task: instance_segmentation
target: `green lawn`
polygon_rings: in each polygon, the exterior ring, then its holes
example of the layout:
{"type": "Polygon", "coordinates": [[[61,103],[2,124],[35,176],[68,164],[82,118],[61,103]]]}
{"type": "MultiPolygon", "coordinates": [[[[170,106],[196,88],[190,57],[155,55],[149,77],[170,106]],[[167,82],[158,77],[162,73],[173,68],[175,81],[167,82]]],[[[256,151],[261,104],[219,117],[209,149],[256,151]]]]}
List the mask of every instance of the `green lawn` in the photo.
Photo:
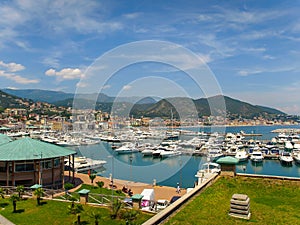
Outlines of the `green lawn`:
{"type": "MultiPolygon", "coordinates": [[[[69,214],[68,207],[72,203],[68,203],[55,201],[48,200],[50,201],[43,200],[41,206],[37,206],[37,203],[35,199],[24,200],[17,202],[17,212],[13,214],[13,207],[11,202],[7,199],[2,199],[4,200],[0,200],[0,206],[2,210],[0,208],[0,214],[1,214],[14,223],[18,225],[38,225],[42,224],[49,225],[69,225],[73,224],[76,220],[76,215],[69,214]]],[[[96,211],[100,213],[102,218],[99,224],[125,224],[125,220],[119,219],[112,220],[110,217],[110,209],[103,207],[92,207],[87,205],[83,205],[84,210],[81,214],[81,218],[82,224],[94,224],[94,220],[90,216],[92,211],[96,211]]],[[[136,221],[137,225],[142,223],[151,217],[151,215],[143,213],[140,213],[136,221]]]]}
{"type": "Polygon", "coordinates": [[[222,177],[202,193],[196,197],[183,208],[173,217],[167,221],[167,225],[198,224],[241,224],[245,223],[256,224],[300,224],[300,182],[265,179],[243,178],[239,177],[233,178],[228,178],[222,177]],[[249,221],[230,217],[228,214],[230,207],[230,199],[234,193],[245,194],[250,198],[250,204],[251,218],[249,221]]]}
{"type": "MultiPolygon", "coordinates": [[[[96,185],[94,186],[86,184],[82,184],[82,186],[75,192],[81,191],[79,190],[85,189],[90,190],[90,193],[101,194],[106,195],[110,195],[112,194],[112,190],[107,188],[100,188],[97,186],[96,185]]],[[[113,195],[116,196],[124,196],[125,198],[125,194],[120,190],[113,190],[113,195]]]]}

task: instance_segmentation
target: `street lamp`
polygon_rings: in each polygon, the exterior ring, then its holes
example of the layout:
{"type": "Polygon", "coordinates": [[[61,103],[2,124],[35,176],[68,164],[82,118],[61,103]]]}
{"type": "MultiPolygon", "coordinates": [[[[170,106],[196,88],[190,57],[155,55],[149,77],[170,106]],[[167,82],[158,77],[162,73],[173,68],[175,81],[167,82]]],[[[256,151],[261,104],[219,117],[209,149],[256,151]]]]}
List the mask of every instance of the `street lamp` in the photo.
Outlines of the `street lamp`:
{"type": "Polygon", "coordinates": [[[42,161],[43,156],[42,152],[39,154],[33,156],[40,156],[39,169],[39,185],[42,185],[42,168],[43,170],[42,161]]]}
{"type": "Polygon", "coordinates": [[[133,156],[131,155],[129,156],[130,166],[130,178],[131,182],[133,182],[132,171],[132,166],[133,156]]]}
{"type": "Polygon", "coordinates": [[[110,158],[111,158],[112,165],[110,166],[112,166],[111,171],[112,171],[110,175],[111,183],[111,190],[112,194],[111,192],[112,198],[112,206],[113,204],[113,194],[114,180],[113,181],[114,177],[113,179],[114,169],[114,157],[115,156],[111,155],[107,157],[110,158]]]}

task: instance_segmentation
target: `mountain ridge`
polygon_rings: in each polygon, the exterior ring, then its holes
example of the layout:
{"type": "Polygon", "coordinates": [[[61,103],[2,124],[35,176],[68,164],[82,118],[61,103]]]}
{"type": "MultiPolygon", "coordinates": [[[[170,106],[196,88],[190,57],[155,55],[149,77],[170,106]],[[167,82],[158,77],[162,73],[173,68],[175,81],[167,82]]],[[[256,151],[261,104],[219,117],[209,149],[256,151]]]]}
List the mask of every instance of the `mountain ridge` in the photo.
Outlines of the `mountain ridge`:
{"type": "MultiPolygon", "coordinates": [[[[196,114],[203,116],[209,116],[210,114],[217,115],[226,113],[227,116],[236,118],[240,117],[247,118],[252,118],[260,116],[269,118],[275,115],[286,115],[286,113],[270,107],[255,105],[236,99],[227,96],[219,95],[206,98],[193,99],[186,97],[169,97],[158,101],[153,98],[149,97],[142,98],[138,97],[124,97],[118,98],[118,103],[113,101],[117,98],[100,93],[102,94],[95,96],[97,94],[76,94],[77,103],[84,107],[92,106],[96,109],[109,112],[114,104],[121,108],[131,107],[131,115],[138,117],[144,116],[153,117],[163,117],[170,118],[170,112],[172,111],[174,117],[184,116],[188,117],[192,117],[196,114]],[[225,107],[222,106],[224,98],[225,103],[225,107]],[[214,105],[218,106],[214,110],[214,105]],[[97,99],[96,103],[92,100],[97,99]]],[[[49,99],[53,93],[51,101],[54,105],[59,106],[72,107],[73,103],[74,94],[57,91],[51,91],[36,89],[22,89],[18,90],[10,89],[4,89],[11,93],[22,98],[31,99],[34,101],[41,101],[49,99]],[[53,100],[60,99],[57,101],[53,100]]]]}

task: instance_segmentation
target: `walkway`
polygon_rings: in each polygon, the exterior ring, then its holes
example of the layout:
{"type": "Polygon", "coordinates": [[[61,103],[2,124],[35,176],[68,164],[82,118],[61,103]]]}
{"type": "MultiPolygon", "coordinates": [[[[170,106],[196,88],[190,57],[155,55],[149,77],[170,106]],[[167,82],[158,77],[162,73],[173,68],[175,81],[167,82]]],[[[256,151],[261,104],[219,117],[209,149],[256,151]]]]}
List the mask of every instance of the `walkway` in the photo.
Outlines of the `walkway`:
{"type": "MultiPolygon", "coordinates": [[[[182,196],[186,193],[186,189],[181,189],[181,191],[179,194],[175,191],[178,190],[174,187],[162,186],[157,186],[159,185],[153,186],[152,184],[148,184],[139,182],[135,182],[117,179],[114,179],[114,185],[118,186],[117,187],[116,189],[122,189],[123,185],[131,189],[134,195],[135,194],[139,194],[145,189],[154,189],[155,195],[155,200],[162,199],[170,200],[174,195],[178,196],[182,196]]],[[[90,180],[88,175],[86,174],[79,173],[75,173],[75,181],[76,185],[81,184],[79,183],[91,184],[91,180],[90,180]]],[[[95,183],[99,181],[104,181],[104,187],[109,188],[110,180],[109,178],[97,176],[94,181],[94,185],[98,185],[95,183]]],[[[68,183],[68,172],[65,172],[66,183],[67,181],[68,183]]],[[[78,185],[78,187],[71,190],[69,191],[72,191],[80,187],[78,185]]]]}
{"type": "Polygon", "coordinates": [[[16,225],[1,215],[0,216],[0,225],[16,225]]]}

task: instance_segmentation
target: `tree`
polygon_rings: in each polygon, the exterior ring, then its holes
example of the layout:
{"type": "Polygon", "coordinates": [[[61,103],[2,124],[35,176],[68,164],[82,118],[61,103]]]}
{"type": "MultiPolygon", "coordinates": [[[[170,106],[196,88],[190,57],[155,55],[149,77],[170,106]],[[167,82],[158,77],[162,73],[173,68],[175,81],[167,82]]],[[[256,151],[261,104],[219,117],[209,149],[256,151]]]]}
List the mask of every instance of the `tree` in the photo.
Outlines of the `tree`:
{"type": "Polygon", "coordinates": [[[95,174],[90,174],[89,177],[91,181],[92,185],[93,183],[93,182],[97,175],[95,174]]]}
{"type": "Polygon", "coordinates": [[[100,213],[96,211],[92,211],[90,215],[90,217],[94,219],[95,221],[95,225],[98,225],[99,223],[100,218],[101,220],[101,214],[100,213]]]}
{"type": "Polygon", "coordinates": [[[35,197],[36,195],[37,200],[37,204],[40,205],[41,203],[41,199],[44,195],[44,190],[41,188],[37,188],[34,192],[35,197]]]}
{"type": "Polygon", "coordinates": [[[22,197],[23,192],[24,194],[24,189],[25,189],[23,185],[18,185],[20,186],[17,186],[16,190],[18,193],[18,195],[21,200],[22,197]]]}
{"type": "Polygon", "coordinates": [[[134,224],[134,222],[137,218],[138,214],[139,216],[139,212],[138,210],[130,209],[131,210],[126,210],[121,212],[121,218],[125,220],[126,222],[126,224],[134,224]]]}
{"type": "Polygon", "coordinates": [[[0,188],[0,195],[3,200],[4,198],[5,192],[3,188],[0,188]]]}
{"type": "Polygon", "coordinates": [[[103,188],[104,184],[104,182],[103,181],[99,181],[95,183],[97,184],[99,188],[103,188]]]}
{"type": "Polygon", "coordinates": [[[71,183],[65,183],[64,186],[65,190],[67,190],[67,191],[73,188],[75,186],[71,183]]]}
{"type": "Polygon", "coordinates": [[[12,201],[13,205],[13,212],[14,214],[17,210],[16,209],[17,205],[17,201],[21,200],[20,199],[18,195],[16,194],[14,194],[10,196],[10,200],[12,201]]]}
{"type": "Polygon", "coordinates": [[[111,217],[112,219],[116,219],[123,205],[121,201],[118,199],[114,200],[116,201],[112,201],[111,208],[111,217]]]}
{"type": "Polygon", "coordinates": [[[73,214],[77,216],[77,225],[79,225],[81,222],[81,217],[80,213],[84,210],[81,204],[76,204],[75,206],[73,202],[70,206],[68,206],[69,213],[73,214]]]}

